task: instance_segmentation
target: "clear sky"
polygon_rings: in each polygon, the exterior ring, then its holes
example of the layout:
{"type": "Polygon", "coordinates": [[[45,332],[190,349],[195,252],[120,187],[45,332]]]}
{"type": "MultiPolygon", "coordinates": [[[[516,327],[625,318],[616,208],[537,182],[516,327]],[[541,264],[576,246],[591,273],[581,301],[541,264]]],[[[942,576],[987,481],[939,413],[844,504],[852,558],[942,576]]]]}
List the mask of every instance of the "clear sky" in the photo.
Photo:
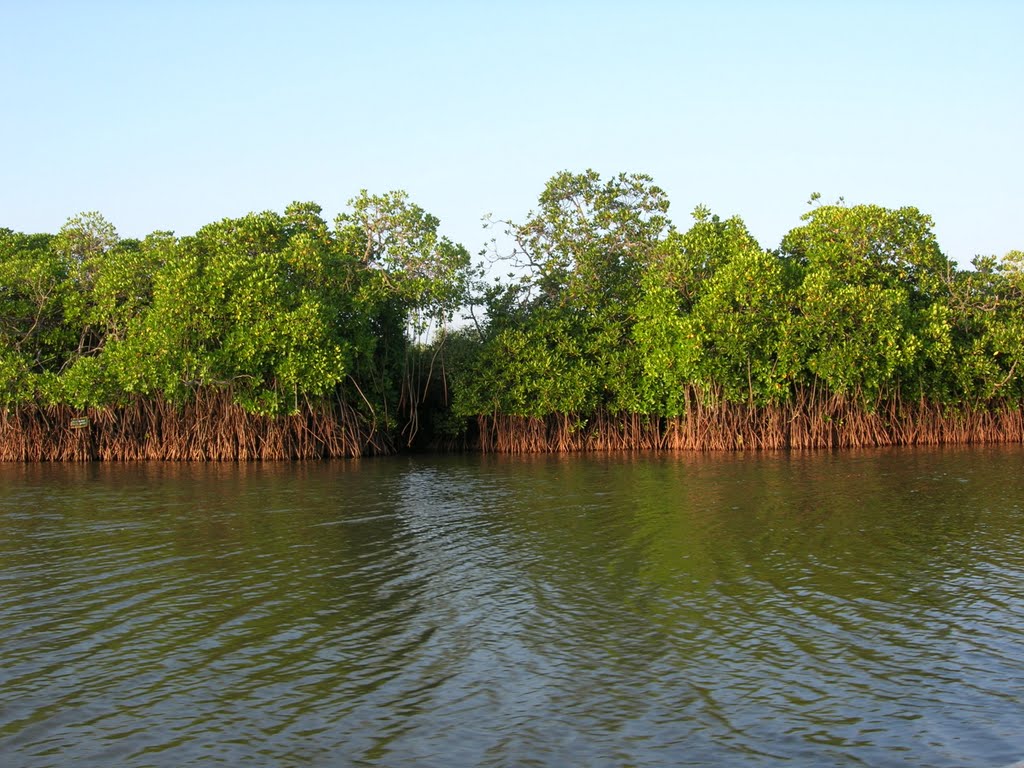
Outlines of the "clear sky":
{"type": "Polygon", "coordinates": [[[378,193],[397,188],[442,219],[443,231],[475,252],[485,243],[482,215],[522,220],[549,178],[559,170],[648,173],[669,193],[676,226],[688,227],[690,210],[702,202],[721,215],[740,214],[764,247],[774,247],[806,210],[809,194],[889,206],[914,205],[933,216],[943,250],[966,267],[972,256],[1024,248],[1024,1],[699,2],[452,2],[107,1],[0,0],[0,168],[0,225],[24,232],[55,231],[75,212],[98,209],[127,237],[167,228],[182,236],[213,220],[313,199],[332,219],[362,187],[378,193]]]}

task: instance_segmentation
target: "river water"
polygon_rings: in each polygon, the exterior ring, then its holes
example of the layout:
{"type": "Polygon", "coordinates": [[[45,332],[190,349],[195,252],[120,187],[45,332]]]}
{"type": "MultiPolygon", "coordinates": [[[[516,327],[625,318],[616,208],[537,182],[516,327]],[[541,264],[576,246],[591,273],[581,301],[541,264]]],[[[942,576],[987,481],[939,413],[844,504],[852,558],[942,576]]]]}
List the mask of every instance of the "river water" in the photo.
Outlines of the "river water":
{"type": "Polygon", "coordinates": [[[654,454],[542,457],[421,457],[293,464],[0,465],[0,765],[6,766],[599,766],[1001,766],[1024,756],[1024,448],[1017,447],[727,455],[654,454]]]}

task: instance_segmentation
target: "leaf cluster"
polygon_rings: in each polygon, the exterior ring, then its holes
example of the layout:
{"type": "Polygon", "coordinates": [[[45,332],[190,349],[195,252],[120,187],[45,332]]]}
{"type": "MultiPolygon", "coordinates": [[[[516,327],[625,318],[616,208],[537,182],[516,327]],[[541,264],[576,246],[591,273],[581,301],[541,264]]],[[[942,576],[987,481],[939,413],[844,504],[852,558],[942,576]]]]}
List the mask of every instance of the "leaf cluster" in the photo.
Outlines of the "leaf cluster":
{"type": "Polygon", "coordinates": [[[209,386],[230,392],[234,401],[254,413],[269,415],[297,412],[302,406],[331,396],[351,401],[374,416],[387,413],[399,390],[402,352],[427,323],[447,323],[464,299],[470,269],[467,251],[438,234],[439,221],[399,192],[374,197],[363,191],[329,228],[316,203],[293,203],[283,214],[267,211],[214,222],[185,238],[158,231],[140,241],[120,238],[114,227],[96,212],[72,217],[57,235],[29,235],[0,230],[0,404],[7,406],[29,402],[99,407],[117,405],[137,396],[157,396],[184,405],[209,386]]]}
{"type": "Polygon", "coordinates": [[[889,209],[874,205],[818,205],[771,250],[758,244],[739,217],[722,219],[699,206],[687,231],[677,231],[667,216],[668,199],[648,176],[623,174],[606,181],[589,171],[555,175],[541,194],[538,209],[521,225],[507,224],[516,246],[507,259],[522,270],[515,281],[493,285],[476,299],[486,310],[477,354],[467,362],[466,385],[456,395],[456,409],[465,416],[496,413],[521,416],[586,415],[601,410],[671,417],[685,413],[691,398],[758,405],[786,402],[802,389],[852,399],[869,411],[888,398],[913,397],[941,403],[979,405],[992,399],[1024,397],[1024,254],[977,259],[972,270],[960,270],[938,247],[931,218],[912,207],[889,209]]]}

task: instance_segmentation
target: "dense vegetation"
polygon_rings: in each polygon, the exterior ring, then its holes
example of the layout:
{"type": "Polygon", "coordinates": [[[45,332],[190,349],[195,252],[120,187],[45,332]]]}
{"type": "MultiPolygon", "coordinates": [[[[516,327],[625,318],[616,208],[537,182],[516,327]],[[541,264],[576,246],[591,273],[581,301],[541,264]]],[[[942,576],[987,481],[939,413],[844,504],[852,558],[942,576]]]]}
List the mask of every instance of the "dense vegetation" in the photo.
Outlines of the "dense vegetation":
{"type": "Polygon", "coordinates": [[[267,212],[216,222],[183,239],[159,231],[141,241],[118,238],[114,228],[97,213],[72,218],[56,236],[0,233],[0,459],[135,458],[201,459],[315,457],[392,451],[401,438],[413,439],[425,387],[413,352],[416,338],[445,325],[464,299],[470,255],[437,233],[438,221],[399,193],[374,197],[363,192],[329,229],[315,203],[292,204],[283,215],[267,212]]]}
{"type": "Polygon", "coordinates": [[[0,234],[0,459],[256,458],[312,457],[393,451],[428,432],[437,443],[500,451],[662,448],[801,447],[1013,440],[1024,439],[1024,253],[978,258],[962,271],[940,251],[930,218],[914,208],[813,204],[776,250],[763,249],[737,217],[722,219],[699,207],[685,232],[668,220],[668,198],[647,176],[624,174],[606,181],[589,172],[554,176],[524,223],[506,223],[508,275],[487,284],[471,268],[467,251],[438,234],[438,221],[399,193],[358,196],[330,229],[313,203],[221,221],[184,238],[157,232],[140,241],[124,239],[97,213],[72,218],[57,235],[0,234]],[[473,321],[451,332],[453,313],[471,303],[473,321]]]}

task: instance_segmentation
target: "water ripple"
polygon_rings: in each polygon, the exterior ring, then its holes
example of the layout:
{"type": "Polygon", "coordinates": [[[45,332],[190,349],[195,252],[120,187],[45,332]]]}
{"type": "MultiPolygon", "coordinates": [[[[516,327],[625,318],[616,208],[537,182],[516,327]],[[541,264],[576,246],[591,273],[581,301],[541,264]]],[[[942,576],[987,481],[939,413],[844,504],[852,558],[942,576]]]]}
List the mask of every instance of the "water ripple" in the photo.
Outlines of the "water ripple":
{"type": "Polygon", "coordinates": [[[81,468],[47,467],[6,477],[15,490],[0,499],[0,700],[0,763],[13,766],[354,765],[520,766],[535,765],[1002,765],[1024,756],[1018,705],[1024,689],[1024,544],[1023,485],[1015,480],[1021,452],[888,452],[751,459],[663,457],[408,460],[272,467],[108,467],[80,477],[81,468]]]}

